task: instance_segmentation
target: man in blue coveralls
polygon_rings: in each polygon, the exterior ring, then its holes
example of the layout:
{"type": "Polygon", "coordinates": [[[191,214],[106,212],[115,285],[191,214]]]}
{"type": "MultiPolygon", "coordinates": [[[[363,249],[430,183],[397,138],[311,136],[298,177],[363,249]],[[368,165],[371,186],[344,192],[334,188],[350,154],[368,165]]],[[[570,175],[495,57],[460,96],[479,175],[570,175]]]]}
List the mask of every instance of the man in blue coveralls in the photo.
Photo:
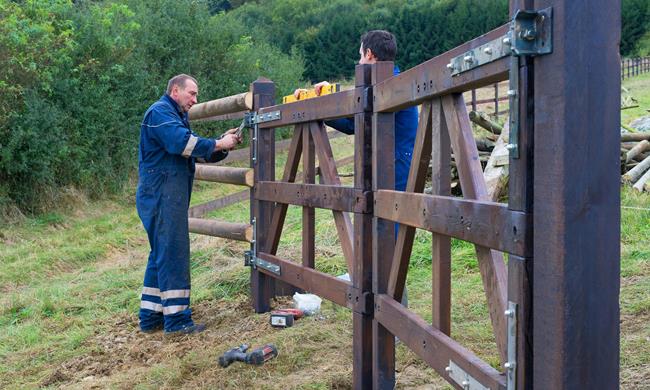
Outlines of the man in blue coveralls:
{"type": "MultiPolygon", "coordinates": [[[[395,123],[394,133],[395,143],[394,153],[395,163],[395,173],[394,188],[398,191],[404,191],[406,187],[418,125],[418,110],[413,106],[397,112],[394,117],[395,123]]],[[[379,61],[395,61],[397,49],[396,39],[392,33],[382,30],[373,30],[362,35],[359,51],[360,56],[359,64],[373,64],[379,61]]],[[[354,118],[343,118],[324,122],[325,124],[343,133],[354,134],[354,118]]],[[[319,96],[323,86],[330,85],[325,81],[315,84],[315,92],[319,96]]],[[[399,69],[396,64],[393,71],[394,75],[399,74],[399,69]]],[[[406,290],[402,302],[405,306],[407,302],[406,290]]],[[[300,90],[296,90],[293,95],[298,97],[300,90]]]]}
{"type": "Polygon", "coordinates": [[[145,273],[139,314],[141,331],[148,333],[164,328],[166,335],[199,333],[204,330],[206,326],[193,323],[190,308],[190,265],[188,211],[196,162],[216,162],[226,158],[228,151],[241,141],[234,133],[238,129],[230,129],[219,140],[200,138],[190,130],[188,111],[197,102],[198,90],[197,80],[190,76],[182,74],[169,79],[166,93],[146,111],[141,126],[139,153],[139,180],[136,197],[137,211],[147,233],[151,249],[145,273]]]}

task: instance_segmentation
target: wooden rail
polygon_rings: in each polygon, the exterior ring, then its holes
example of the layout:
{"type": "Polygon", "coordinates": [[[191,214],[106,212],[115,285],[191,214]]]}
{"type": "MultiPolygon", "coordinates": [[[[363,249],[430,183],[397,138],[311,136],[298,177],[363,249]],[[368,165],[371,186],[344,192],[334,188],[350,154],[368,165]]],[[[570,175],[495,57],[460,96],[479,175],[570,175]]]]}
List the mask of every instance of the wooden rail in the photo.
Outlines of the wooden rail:
{"type": "Polygon", "coordinates": [[[190,120],[196,120],[225,115],[252,109],[253,105],[253,97],[250,92],[246,92],[240,94],[213,100],[203,103],[196,104],[190,109],[189,114],[190,120]]]}
{"type": "Polygon", "coordinates": [[[214,220],[210,220],[195,218],[188,218],[189,222],[189,231],[193,233],[241,241],[252,242],[253,238],[253,229],[250,224],[238,223],[233,223],[214,220]]]}

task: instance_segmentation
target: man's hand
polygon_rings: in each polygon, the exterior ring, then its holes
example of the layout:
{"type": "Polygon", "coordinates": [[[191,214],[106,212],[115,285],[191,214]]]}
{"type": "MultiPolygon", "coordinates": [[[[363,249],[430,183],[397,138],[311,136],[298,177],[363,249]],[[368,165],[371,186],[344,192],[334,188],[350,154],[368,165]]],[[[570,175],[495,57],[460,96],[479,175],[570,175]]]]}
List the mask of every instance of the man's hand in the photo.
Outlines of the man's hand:
{"type": "MultiPolygon", "coordinates": [[[[314,85],[314,89],[317,96],[321,96],[322,89],[324,86],[328,86],[331,84],[325,80],[314,85]]],[[[302,92],[306,92],[309,90],[300,88],[301,89],[296,89],[293,94],[295,99],[299,100],[301,91],[302,92]]]]}
{"type": "Polygon", "coordinates": [[[230,150],[234,148],[238,144],[241,142],[241,139],[234,134],[233,130],[236,131],[236,127],[235,129],[231,129],[226,132],[222,138],[216,141],[216,150],[230,150]]]}
{"type": "Polygon", "coordinates": [[[315,92],[317,96],[320,96],[322,91],[322,88],[331,84],[325,80],[314,85],[315,92]]]}

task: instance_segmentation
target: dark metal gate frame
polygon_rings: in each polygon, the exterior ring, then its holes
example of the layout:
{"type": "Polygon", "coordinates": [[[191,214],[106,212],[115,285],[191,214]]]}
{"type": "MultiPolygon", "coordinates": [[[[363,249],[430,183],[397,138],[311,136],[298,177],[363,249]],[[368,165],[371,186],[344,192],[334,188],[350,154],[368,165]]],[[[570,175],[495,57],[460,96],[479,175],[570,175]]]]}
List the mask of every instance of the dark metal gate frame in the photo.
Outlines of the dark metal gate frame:
{"type": "Polygon", "coordinates": [[[514,21],[393,77],[393,63],[356,66],[355,89],[308,100],[273,107],[274,87],[271,81],[259,80],[252,85],[254,96],[252,164],[255,168],[255,184],[251,200],[255,239],[248,261],[252,265],[251,288],[256,312],[268,312],[270,297],[299,287],[353,310],[353,383],[355,388],[393,388],[395,383],[395,335],[457,389],[530,389],[618,389],[620,221],[618,172],[620,65],[618,50],[620,3],[603,0],[511,0],[510,7],[514,21]],[[461,92],[510,79],[511,141],[509,204],[489,202],[461,92]],[[450,338],[451,255],[450,236],[474,242],[503,371],[496,370],[450,338]],[[415,227],[432,232],[433,320],[431,325],[399,304],[405,282],[415,227]],[[352,281],[348,282],[314,270],[314,207],[332,210],[352,281]],[[422,103],[416,146],[406,192],[393,192],[394,147],[394,111],[422,103]],[[341,187],[322,120],[355,116],[355,187],[341,187]],[[275,256],[288,204],[303,206],[302,265],[275,256]],[[296,125],[282,181],[275,181],[274,127],[296,125]],[[449,166],[453,149],[465,199],[450,197],[449,166]],[[422,195],[428,161],[433,161],[434,195],[422,195]],[[294,182],[302,153],[304,166],[303,183],[294,182]],[[315,184],[315,154],[320,162],[322,184],[315,184]],[[393,222],[402,224],[396,241],[393,222]],[[501,253],[508,253],[507,266],[501,253]],[[354,224],[347,216],[354,212],[354,224]]]}

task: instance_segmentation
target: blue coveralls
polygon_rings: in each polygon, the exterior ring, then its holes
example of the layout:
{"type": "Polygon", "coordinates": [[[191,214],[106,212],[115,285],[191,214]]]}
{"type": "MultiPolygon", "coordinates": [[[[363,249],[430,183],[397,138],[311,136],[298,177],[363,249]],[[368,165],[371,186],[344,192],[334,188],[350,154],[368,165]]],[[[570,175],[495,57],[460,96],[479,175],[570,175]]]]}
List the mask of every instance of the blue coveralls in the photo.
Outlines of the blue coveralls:
{"type": "MultiPolygon", "coordinates": [[[[394,132],[395,144],[394,152],[395,156],[395,190],[403,192],[406,188],[417,130],[418,120],[418,113],[417,108],[413,106],[395,113],[395,128],[394,132]]],[[[347,134],[354,134],[354,122],[353,118],[344,118],[325,122],[329,126],[337,130],[347,134]]],[[[399,74],[399,69],[396,65],[394,68],[394,75],[399,74]]]]}
{"type": "Polygon", "coordinates": [[[164,326],[164,331],[173,332],[193,325],[190,307],[190,279],[188,211],[195,169],[195,159],[215,162],[227,157],[227,152],[215,151],[215,140],[200,138],[191,132],[187,115],[171,97],[165,94],[145,112],[141,128],[139,151],[139,180],[136,197],[137,211],[147,233],[151,249],[145,273],[139,315],[141,329],[146,331],[164,326]]]}

